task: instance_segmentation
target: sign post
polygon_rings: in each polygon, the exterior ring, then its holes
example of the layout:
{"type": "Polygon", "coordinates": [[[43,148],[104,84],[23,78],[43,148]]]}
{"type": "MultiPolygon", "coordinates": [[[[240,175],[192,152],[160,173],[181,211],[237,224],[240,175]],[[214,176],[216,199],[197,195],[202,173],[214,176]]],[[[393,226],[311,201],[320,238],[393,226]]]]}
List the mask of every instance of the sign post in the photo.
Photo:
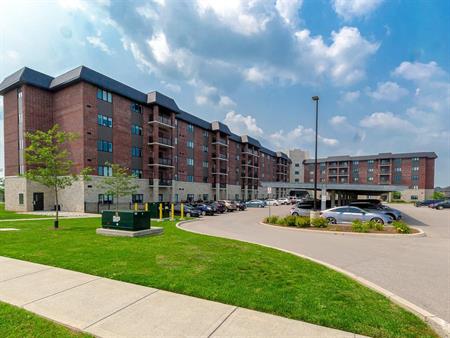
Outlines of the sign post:
{"type": "MultiPolygon", "coordinates": [[[[268,187],[267,189],[268,197],[269,199],[272,192],[272,187],[268,187]]],[[[269,217],[271,217],[271,207],[270,202],[268,203],[269,209],[269,217]]]]}

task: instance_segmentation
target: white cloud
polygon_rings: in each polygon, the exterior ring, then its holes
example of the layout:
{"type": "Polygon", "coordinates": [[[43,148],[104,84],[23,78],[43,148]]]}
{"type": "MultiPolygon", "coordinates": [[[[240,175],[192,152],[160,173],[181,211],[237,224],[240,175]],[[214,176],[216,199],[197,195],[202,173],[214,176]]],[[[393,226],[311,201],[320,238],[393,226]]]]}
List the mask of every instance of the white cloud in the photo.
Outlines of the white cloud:
{"type": "Polygon", "coordinates": [[[370,115],[365,117],[360,121],[360,126],[368,128],[376,128],[384,130],[389,130],[410,132],[416,130],[413,124],[406,120],[396,115],[391,112],[375,112],[370,115]]]}
{"type": "Polygon", "coordinates": [[[173,56],[171,52],[165,35],[162,31],[158,33],[153,35],[151,39],[149,41],[148,39],[148,44],[152,52],[155,59],[158,63],[165,64],[171,61],[171,60],[173,56]]]}
{"type": "Polygon", "coordinates": [[[229,107],[234,106],[237,104],[229,97],[221,94],[219,102],[219,106],[224,107],[229,107]]]}
{"type": "Polygon", "coordinates": [[[296,23],[298,20],[298,12],[302,6],[303,2],[303,0],[277,0],[276,3],[275,7],[279,14],[283,19],[286,23],[291,25],[296,23]]]}
{"type": "Polygon", "coordinates": [[[384,0],[333,0],[332,5],[336,13],[341,17],[346,20],[350,20],[354,18],[367,16],[375,10],[384,0]]]}
{"type": "Polygon", "coordinates": [[[395,82],[388,81],[383,83],[378,83],[376,90],[367,92],[367,95],[377,100],[396,101],[405,96],[409,93],[407,89],[401,87],[395,82]]]}
{"type": "Polygon", "coordinates": [[[256,67],[251,67],[251,68],[244,70],[244,76],[247,81],[260,85],[264,84],[270,81],[270,77],[268,73],[265,71],[256,67]]]}
{"type": "Polygon", "coordinates": [[[330,120],[330,124],[335,125],[333,126],[338,126],[346,123],[348,117],[340,115],[335,115],[337,116],[333,116],[330,120]]]}
{"type": "Polygon", "coordinates": [[[205,105],[209,103],[210,102],[207,96],[201,95],[197,95],[195,98],[196,103],[199,105],[205,105]]]}
{"type": "Polygon", "coordinates": [[[161,80],[161,84],[165,86],[164,87],[171,91],[175,93],[180,93],[181,91],[181,87],[179,85],[173,84],[163,80],[162,82],[161,80]]]}
{"type": "Polygon", "coordinates": [[[445,72],[440,68],[436,62],[432,61],[428,63],[413,62],[413,63],[407,61],[403,62],[394,70],[393,75],[398,76],[404,78],[408,80],[427,80],[434,77],[444,75],[445,72]]]}
{"type": "Polygon", "coordinates": [[[342,95],[341,100],[341,101],[349,103],[356,101],[360,96],[360,91],[358,90],[356,91],[352,91],[346,92],[342,95]]]}
{"type": "Polygon", "coordinates": [[[228,125],[231,130],[237,134],[242,135],[248,135],[256,137],[260,137],[264,134],[262,129],[259,127],[257,125],[256,119],[250,115],[245,116],[235,112],[236,111],[231,111],[226,114],[225,120],[224,118],[224,123],[228,125]]]}
{"type": "MultiPolygon", "coordinates": [[[[286,132],[284,130],[280,130],[269,135],[269,139],[272,144],[276,147],[280,149],[287,149],[297,147],[300,145],[309,145],[315,143],[315,131],[311,128],[306,128],[302,125],[298,125],[298,126],[290,131],[286,132]]],[[[319,143],[329,146],[335,146],[339,144],[337,139],[322,137],[324,136],[319,135],[318,138],[319,143]]]]}
{"type": "Polygon", "coordinates": [[[113,53],[111,49],[108,46],[102,39],[100,34],[95,35],[97,36],[87,36],[86,39],[88,42],[90,44],[96,48],[100,49],[100,50],[109,55],[110,55],[113,53]]]}
{"type": "Polygon", "coordinates": [[[335,84],[348,84],[353,83],[361,79],[365,76],[365,63],[368,57],[375,53],[379,47],[379,43],[373,43],[363,38],[357,28],[344,26],[340,31],[331,33],[332,38],[332,42],[328,47],[321,36],[312,37],[309,30],[303,30],[295,33],[298,43],[298,47],[302,52],[304,62],[312,67],[317,74],[329,76],[334,80],[335,84]]]}

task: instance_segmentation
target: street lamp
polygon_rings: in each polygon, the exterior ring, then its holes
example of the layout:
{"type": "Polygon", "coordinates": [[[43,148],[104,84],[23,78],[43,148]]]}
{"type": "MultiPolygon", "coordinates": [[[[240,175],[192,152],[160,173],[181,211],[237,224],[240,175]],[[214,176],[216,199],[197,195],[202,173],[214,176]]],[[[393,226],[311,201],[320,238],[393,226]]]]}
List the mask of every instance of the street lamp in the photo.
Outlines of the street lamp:
{"type": "Polygon", "coordinates": [[[317,164],[318,166],[317,159],[318,139],[318,110],[319,96],[313,96],[312,99],[315,103],[315,111],[316,115],[315,124],[315,152],[314,173],[314,197],[313,206],[314,210],[317,210],[317,203],[316,199],[317,195],[317,164]]]}

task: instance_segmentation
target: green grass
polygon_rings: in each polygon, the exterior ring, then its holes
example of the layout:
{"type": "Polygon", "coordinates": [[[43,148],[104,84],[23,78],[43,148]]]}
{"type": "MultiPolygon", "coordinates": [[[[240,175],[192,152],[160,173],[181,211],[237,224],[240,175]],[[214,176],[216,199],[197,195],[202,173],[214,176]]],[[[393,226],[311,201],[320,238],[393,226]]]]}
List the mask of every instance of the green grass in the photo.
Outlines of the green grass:
{"type": "Polygon", "coordinates": [[[0,337],[5,338],[15,338],[19,337],[22,338],[49,337],[61,338],[69,337],[86,338],[92,336],[73,331],[61,325],[55,323],[33,314],[25,310],[0,302],[0,337]]]}
{"type": "Polygon", "coordinates": [[[190,233],[176,228],[173,222],[157,223],[165,228],[165,234],[156,237],[132,238],[105,237],[94,234],[99,225],[100,219],[67,219],[62,221],[60,230],[52,230],[52,220],[25,222],[5,222],[1,225],[23,229],[15,232],[0,232],[0,255],[36,262],[157,288],[266,312],[374,337],[437,337],[429,327],[417,317],[395,305],[382,295],[376,293],[341,274],[310,261],[276,250],[242,242],[190,233]]]}
{"type": "Polygon", "coordinates": [[[22,214],[15,212],[11,211],[7,211],[6,212],[4,203],[0,203],[0,220],[13,219],[19,219],[38,218],[47,217],[49,216],[35,215],[26,214],[22,214]]]}

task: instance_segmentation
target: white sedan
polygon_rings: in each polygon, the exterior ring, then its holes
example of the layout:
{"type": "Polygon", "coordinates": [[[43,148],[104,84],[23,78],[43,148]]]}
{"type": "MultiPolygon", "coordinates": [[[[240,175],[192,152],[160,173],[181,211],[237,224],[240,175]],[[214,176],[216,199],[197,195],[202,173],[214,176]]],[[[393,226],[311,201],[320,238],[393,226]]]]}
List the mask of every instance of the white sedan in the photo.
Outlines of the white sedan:
{"type": "Polygon", "coordinates": [[[290,203],[289,199],[285,198],[280,198],[279,200],[278,198],[278,203],[281,205],[289,205],[290,203]]]}
{"type": "Polygon", "coordinates": [[[280,205],[279,201],[278,201],[274,199],[267,199],[266,202],[266,204],[272,206],[276,206],[280,205]]]}

